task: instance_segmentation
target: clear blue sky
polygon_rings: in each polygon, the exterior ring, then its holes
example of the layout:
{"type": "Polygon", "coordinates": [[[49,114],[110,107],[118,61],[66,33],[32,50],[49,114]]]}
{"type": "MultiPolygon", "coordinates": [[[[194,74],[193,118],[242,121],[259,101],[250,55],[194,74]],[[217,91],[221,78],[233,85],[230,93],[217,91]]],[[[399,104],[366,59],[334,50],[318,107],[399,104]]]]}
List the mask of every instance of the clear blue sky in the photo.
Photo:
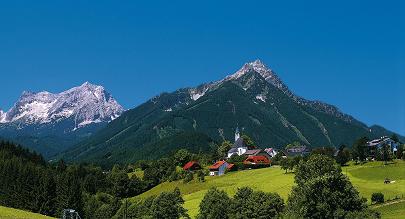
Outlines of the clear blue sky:
{"type": "Polygon", "coordinates": [[[337,106],[343,111],[352,115],[368,124],[380,124],[405,136],[405,5],[399,1],[201,1],[130,1],[20,1],[0,2],[0,108],[7,110],[18,98],[23,90],[59,92],[87,81],[105,86],[125,108],[133,108],[158,93],[220,79],[235,71],[245,62],[259,58],[274,70],[295,93],[309,99],[318,99],[337,106]]]}

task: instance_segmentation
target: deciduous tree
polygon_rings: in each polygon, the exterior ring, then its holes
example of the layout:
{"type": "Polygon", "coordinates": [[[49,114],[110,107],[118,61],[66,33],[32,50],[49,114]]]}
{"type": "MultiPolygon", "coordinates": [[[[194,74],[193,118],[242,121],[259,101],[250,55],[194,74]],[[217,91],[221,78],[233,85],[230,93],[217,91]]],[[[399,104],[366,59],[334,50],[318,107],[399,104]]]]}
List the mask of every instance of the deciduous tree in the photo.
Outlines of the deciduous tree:
{"type": "Polygon", "coordinates": [[[360,197],[358,192],[353,186],[346,176],[342,174],[340,166],[332,159],[323,155],[314,155],[306,162],[302,162],[297,166],[295,180],[296,184],[293,188],[291,194],[288,199],[287,208],[287,215],[291,217],[304,218],[345,218],[349,213],[358,212],[363,212],[368,211],[366,201],[360,197]]]}
{"type": "Polygon", "coordinates": [[[199,213],[197,217],[199,219],[227,219],[229,218],[228,214],[229,214],[231,209],[230,206],[231,200],[227,194],[223,191],[221,191],[215,188],[212,188],[208,190],[208,191],[205,195],[199,206],[199,213]]]}

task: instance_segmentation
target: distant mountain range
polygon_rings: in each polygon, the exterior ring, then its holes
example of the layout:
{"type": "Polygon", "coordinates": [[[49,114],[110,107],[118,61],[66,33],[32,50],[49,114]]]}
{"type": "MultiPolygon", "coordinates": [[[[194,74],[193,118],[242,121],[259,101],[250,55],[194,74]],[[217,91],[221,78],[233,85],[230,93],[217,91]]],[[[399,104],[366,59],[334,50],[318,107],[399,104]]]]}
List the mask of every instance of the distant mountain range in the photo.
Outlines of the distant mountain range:
{"type": "Polygon", "coordinates": [[[109,165],[116,163],[132,162],[141,159],[150,159],[157,158],[180,148],[186,148],[195,152],[209,150],[212,142],[218,143],[224,140],[232,140],[234,131],[238,127],[246,134],[252,137],[259,147],[273,147],[280,148],[296,140],[311,147],[324,146],[338,146],[342,144],[351,145],[355,139],[364,136],[375,138],[384,135],[390,135],[394,133],[379,126],[369,127],[351,116],[344,113],[334,106],[318,101],[307,100],[294,94],[288,88],[274,72],[260,61],[256,61],[246,64],[234,74],[228,76],[221,80],[204,84],[194,88],[183,88],[171,93],[163,93],[155,97],[135,108],[127,111],[95,134],[65,152],[61,157],[69,161],[86,161],[109,165]]]}
{"type": "Polygon", "coordinates": [[[9,139],[29,147],[41,153],[46,157],[52,156],[79,142],[121,115],[124,111],[123,107],[101,86],[94,85],[87,82],[82,85],[57,94],[50,93],[45,91],[36,93],[25,91],[11,109],[6,112],[0,111],[0,135],[2,138],[9,139]]]}

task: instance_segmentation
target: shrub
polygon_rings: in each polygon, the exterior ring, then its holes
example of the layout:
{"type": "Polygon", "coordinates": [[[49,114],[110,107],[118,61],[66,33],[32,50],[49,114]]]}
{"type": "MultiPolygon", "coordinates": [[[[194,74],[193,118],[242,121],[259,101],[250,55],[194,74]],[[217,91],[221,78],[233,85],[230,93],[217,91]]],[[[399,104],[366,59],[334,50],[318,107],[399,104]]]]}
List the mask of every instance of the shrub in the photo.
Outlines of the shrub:
{"type": "Polygon", "coordinates": [[[371,199],[372,203],[378,204],[380,203],[384,203],[384,196],[383,194],[379,192],[380,193],[373,193],[371,197],[371,199]]]}
{"type": "Polygon", "coordinates": [[[187,172],[183,180],[184,183],[187,183],[193,180],[194,177],[192,172],[187,172]]]}
{"type": "Polygon", "coordinates": [[[198,181],[203,182],[205,181],[205,175],[203,171],[202,170],[198,170],[200,171],[197,171],[197,175],[198,181]]]}
{"type": "Polygon", "coordinates": [[[179,179],[180,179],[181,176],[180,175],[177,171],[173,171],[171,175],[170,174],[168,181],[169,179],[169,182],[175,181],[179,179]]]}

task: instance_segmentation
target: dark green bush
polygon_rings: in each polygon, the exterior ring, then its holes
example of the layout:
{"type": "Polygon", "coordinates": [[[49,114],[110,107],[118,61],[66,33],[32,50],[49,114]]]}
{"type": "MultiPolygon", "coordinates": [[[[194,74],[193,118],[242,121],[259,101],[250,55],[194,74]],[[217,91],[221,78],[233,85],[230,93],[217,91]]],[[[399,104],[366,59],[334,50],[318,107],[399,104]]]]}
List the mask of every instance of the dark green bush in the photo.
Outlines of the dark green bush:
{"type": "Polygon", "coordinates": [[[194,177],[192,172],[187,172],[183,180],[184,183],[187,183],[193,180],[194,177]]]}
{"type": "Polygon", "coordinates": [[[384,195],[382,193],[378,192],[379,193],[373,193],[371,197],[372,204],[373,203],[377,204],[381,203],[384,203],[384,195]]]}

